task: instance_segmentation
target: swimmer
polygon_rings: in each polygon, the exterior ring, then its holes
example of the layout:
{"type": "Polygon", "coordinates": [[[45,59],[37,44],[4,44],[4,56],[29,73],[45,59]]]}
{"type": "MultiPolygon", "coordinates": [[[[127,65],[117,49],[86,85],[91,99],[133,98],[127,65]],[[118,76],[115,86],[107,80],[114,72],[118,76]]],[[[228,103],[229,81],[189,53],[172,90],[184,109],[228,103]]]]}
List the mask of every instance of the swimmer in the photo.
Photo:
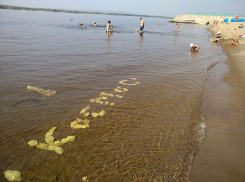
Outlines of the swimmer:
{"type": "Polygon", "coordinates": [[[97,27],[96,21],[94,24],[94,27],[97,27]]]}
{"type": "Polygon", "coordinates": [[[82,22],[80,23],[79,23],[82,28],[84,27],[82,22]]]}
{"type": "Polygon", "coordinates": [[[158,24],[159,25],[161,25],[160,20],[158,24]]]}
{"type": "Polygon", "coordinates": [[[192,42],[192,44],[190,44],[191,50],[193,52],[197,52],[198,50],[199,48],[200,50],[200,47],[196,45],[195,46],[192,42]]]}

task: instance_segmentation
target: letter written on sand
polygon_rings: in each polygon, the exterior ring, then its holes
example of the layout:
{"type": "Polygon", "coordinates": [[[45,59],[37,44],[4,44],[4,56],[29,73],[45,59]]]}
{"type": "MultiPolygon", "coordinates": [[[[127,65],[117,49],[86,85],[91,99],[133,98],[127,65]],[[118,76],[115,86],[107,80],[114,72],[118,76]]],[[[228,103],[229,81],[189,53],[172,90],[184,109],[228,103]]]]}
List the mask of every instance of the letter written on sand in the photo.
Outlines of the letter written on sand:
{"type": "Polygon", "coordinates": [[[86,107],[79,112],[83,114],[86,112],[86,111],[90,109],[90,106],[88,106],[86,107]]]}
{"type": "MultiPolygon", "coordinates": [[[[129,81],[128,80],[123,80],[118,82],[123,85],[136,85],[140,84],[140,82],[130,83],[125,83],[129,81]]],[[[132,80],[136,80],[136,78],[129,78],[132,80]]]]}
{"type": "MultiPolygon", "coordinates": [[[[53,134],[57,127],[52,127],[45,135],[45,142],[47,143],[38,143],[38,141],[34,140],[29,141],[28,144],[31,146],[35,146],[40,149],[51,150],[49,151],[54,151],[59,154],[63,154],[64,150],[61,146],[64,144],[75,141],[77,137],[73,136],[67,136],[67,137],[60,140],[55,140],[53,134]]],[[[123,98],[123,95],[121,95],[117,94],[117,95],[105,93],[106,92],[101,92],[99,97],[95,99],[90,99],[90,102],[101,104],[109,105],[111,106],[116,105],[112,102],[106,101],[101,101],[106,99],[107,101],[108,97],[112,97],[123,98]]],[[[74,129],[84,129],[89,128],[89,123],[91,122],[87,119],[81,119],[77,118],[77,119],[71,122],[70,127],[74,129]]],[[[93,112],[87,112],[90,108],[90,106],[87,106],[81,110],[79,114],[83,114],[83,117],[90,117],[88,116],[95,118],[104,116],[106,112],[102,109],[99,113],[93,112]]],[[[126,85],[136,85],[140,84],[140,82],[130,83],[125,83],[129,80],[123,80],[118,82],[121,84],[126,85]]],[[[122,92],[126,92],[129,90],[126,88],[122,88],[118,86],[114,90],[115,92],[119,92],[124,93],[122,92]]],[[[136,78],[129,78],[132,80],[136,80],[136,78]]]]}
{"type": "Polygon", "coordinates": [[[44,89],[31,86],[27,86],[27,89],[32,90],[33,90],[40,93],[44,96],[47,97],[53,96],[58,92],[53,90],[47,89],[49,90],[44,90],[44,89]]]}
{"type": "Polygon", "coordinates": [[[86,119],[84,120],[82,120],[78,118],[78,119],[72,122],[71,123],[70,127],[74,129],[78,129],[85,128],[83,129],[88,128],[89,128],[89,123],[90,121],[86,119]],[[81,122],[82,122],[84,123],[82,124],[77,124],[81,122]]]}
{"type": "MultiPolygon", "coordinates": [[[[76,140],[76,137],[74,136],[68,136],[60,141],[59,140],[55,141],[55,138],[52,136],[54,131],[55,131],[57,127],[52,127],[45,135],[45,139],[46,143],[39,143],[35,140],[32,140],[27,143],[31,146],[35,146],[40,149],[42,149],[54,151],[59,154],[63,154],[64,150],[64,149],[60,147],[62,145],[66,143],[72,142],[76,140]]],[[[86,122],[87,124],[90,122],[86,122]]]]}

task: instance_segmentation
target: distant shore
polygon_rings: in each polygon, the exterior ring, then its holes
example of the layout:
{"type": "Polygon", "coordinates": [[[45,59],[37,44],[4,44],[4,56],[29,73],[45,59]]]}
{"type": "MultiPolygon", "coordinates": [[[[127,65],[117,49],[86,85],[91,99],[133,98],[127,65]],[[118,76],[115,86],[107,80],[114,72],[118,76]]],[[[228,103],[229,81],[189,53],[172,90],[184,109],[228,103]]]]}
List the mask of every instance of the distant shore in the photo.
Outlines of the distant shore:
{"type": "MultiPolygon", "coordinates": [[[[228,24],[220,24],[208,29],[214,36],[219,31],[221,31],[221,38],[226,38],[229,40],[221,40],[216,45],[222,47],[222,51],[227,57],[226,61],[217,65],[209,71],[209,78],[205,83],[203,95],[203,103],[202,107],[203,113],[206,118],[206,135],[198,153],[194,160],[190,174],[190,181],[208,182],[211,181],[221,182],[242,181],[245,179],[245,100],[245,45],[245,37],[239,39],[238,34],[245,35],[245,29],[240,29],[237,27],[241,24],[245,25],[244,21],[235,23],[232,22],[228,24]],[[231,40],[229,39],[234,37],[238,39],[240,44],[236,46],[230,44],[231,40]]],[[[210,36],[210,39],[215,39],[215,37],[210,36]]]]}
{"type": "MultiPolygon", "coordinates": [[[[220,23],[224,21],[224,19],[229,19],[230,22],[231,18],[235,18],[231,16],[214,16],[198,15],[178,15],[178,16],[174,18],[169,20],[171,22],[181,23],[182,21],[182,23],[189,22],[197,24],[201,24],[205,25],[208,21],[210,24],[208,25],[211,25],[215,19],[217,21],[220,23]]],[[[245,19],[245,17],[238,17],[241,18],[245,19]]],[[[241,23],[245,23],[245,22],[241,22],[241,23]]]]}
{"type": "Polygon", "coordinates": [[[51,12],[67,13],[82,14],[92,14],[105,15],[122,16],[128,16],[143,17],[160,18],[168,19],[173,17],[162,16],[146,15],[131,14],[115,13],[93,12],[85,11],[71,10],[53,9],[43,8],[39,8],[21,7],[17,6],[1,5],[0,3],[0,9],[6,9],[19,10],[34,11],[51,12]]]}

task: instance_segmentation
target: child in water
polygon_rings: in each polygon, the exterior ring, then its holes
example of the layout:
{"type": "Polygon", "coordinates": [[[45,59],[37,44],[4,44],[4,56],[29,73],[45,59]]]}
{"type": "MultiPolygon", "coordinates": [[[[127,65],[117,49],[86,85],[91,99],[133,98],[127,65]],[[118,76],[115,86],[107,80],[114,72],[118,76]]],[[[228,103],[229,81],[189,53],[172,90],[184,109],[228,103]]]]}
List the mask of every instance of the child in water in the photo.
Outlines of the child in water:
{"type": "Polygon", "coordinates": [[[195,46],[192,42],[192,44],[190,44],[191,50],[193,52],[197,52],[198,50],[199,48],[200,50],[200,47],[196,45],[195,46]]]}
{"type": "Polygon", "coordinates": [[[112,31],[113,29],[114,28],[110,26],[111,21],[109,19],[106,27],[106,31],[109,32],[107,31],[112,31]]]}

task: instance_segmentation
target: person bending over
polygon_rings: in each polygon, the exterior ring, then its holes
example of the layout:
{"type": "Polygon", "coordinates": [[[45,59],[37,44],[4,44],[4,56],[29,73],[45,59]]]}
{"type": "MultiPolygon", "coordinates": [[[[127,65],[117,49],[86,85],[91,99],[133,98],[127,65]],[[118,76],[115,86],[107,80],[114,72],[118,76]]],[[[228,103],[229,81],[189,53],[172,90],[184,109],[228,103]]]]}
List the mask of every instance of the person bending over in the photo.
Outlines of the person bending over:
{"type": "Polygon", "coordinates": [[[219,39],[216,39],[212,42],[217,43],[219,42],[219,39]]]}
{"type": "Polygon", "coordinates": [[[219,41],[221,37],[221,32],[219,32],[221,31],[217,32],[216,36],[216,40],[218,40],[219,41]]]}
{"type": "Polygon", "coordinates": [[[239,44],[239,41],[234,37],[231,42],[231,44],[235,46],[239,44]]]}

